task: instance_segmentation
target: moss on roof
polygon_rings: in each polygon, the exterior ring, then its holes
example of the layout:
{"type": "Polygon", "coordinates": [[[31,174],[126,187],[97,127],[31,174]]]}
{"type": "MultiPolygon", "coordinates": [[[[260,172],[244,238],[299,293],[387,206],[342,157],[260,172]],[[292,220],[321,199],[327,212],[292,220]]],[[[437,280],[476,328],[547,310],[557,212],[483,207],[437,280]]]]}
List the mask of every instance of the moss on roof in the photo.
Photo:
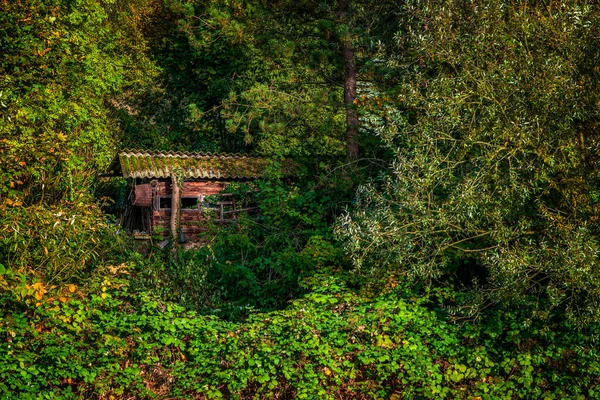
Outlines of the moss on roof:
{"type": "Polygon", "coordinates": [[[126,178],[168,178],[174,173],[182,173],[187,179],[253,179],[260,178],[268,165],[273,163],[269,159],[238,154],[216,154],[185,152],[133,150],[123,150],[117,154],[109,167],[109,171],[114,175],[121,174],[126,178]]]}

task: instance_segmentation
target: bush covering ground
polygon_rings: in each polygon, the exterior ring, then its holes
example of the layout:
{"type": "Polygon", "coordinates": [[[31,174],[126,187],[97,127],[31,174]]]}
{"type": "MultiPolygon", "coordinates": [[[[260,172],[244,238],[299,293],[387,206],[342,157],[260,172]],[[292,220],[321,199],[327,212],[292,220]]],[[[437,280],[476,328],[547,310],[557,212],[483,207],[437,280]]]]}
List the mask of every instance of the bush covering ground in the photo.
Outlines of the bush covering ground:
{"type": "Polygon", "coordinates": [[[94,282],[87,291],[73,285],[63,289],[47,288],[41,283],[27,284],[23,277],[2,269],[2,330],[6,336],[0,348],[0,388],[4,398],[323,398],[484,398],[488,399],[531,398],[596,398],[600,382],[600,367],[596,346],[600,329],[591,327],[585,332],[577,332],[564,320],[547,325],[508,313],[497,312],[476,324],[453,324],[433,309],[433,303],[405,288],[396,287],[386,294],[371,299],[357,296],[331,277],[319,277],[320,285],[308,295],[291,303],[285,310],[253,314],[245,322],[227,322],[215,317],[199,315],[173,303],[163,302],[143,293],[130,293],[128,287],[129,265],[108,266],[107,274],[94,282]]]}

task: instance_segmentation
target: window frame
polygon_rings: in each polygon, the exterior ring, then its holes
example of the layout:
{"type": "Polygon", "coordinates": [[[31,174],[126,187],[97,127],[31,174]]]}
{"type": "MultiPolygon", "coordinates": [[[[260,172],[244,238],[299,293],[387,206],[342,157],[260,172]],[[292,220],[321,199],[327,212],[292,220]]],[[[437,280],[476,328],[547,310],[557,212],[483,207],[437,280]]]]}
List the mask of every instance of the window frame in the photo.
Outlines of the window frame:
{"type": "MultiPolygon", "coordinates": [[[[204,202],[204,196],[200,195],[201,196],[182,196],[180,200],[181,201],[180,206],[180,211],[189,212],[193,212],[202,211],[204,202]],[[183,205],[183,199],[191,199],[195,200],[196,208],[185,208],[183,205]]],[[[157,196],[157,211],[168,211],[172,209],[171,205],[172,203],[172,196],[169,195],[165,196],[157,196]]]]}

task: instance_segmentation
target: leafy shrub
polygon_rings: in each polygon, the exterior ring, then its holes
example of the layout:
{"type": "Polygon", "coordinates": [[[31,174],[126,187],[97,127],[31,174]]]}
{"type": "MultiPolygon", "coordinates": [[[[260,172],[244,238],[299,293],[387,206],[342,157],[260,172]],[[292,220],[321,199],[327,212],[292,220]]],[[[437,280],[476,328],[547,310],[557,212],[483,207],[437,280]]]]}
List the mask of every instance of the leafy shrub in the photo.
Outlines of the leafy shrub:
{"type": "Polygon", "coordinates": [[[362,298],[346,290],[339,280],[326,276],[314,277],[319,289],[291,303],[289,309],[250,316],[245,323],[225,322],[214,317],[198,315],[170,302],[164,302],[143,293],[135,294],[129,292],[125,277],[131,270],[126,264],[107,267],[94,276],[88,291],[72,286],[56,289],[25,281],[25,276],[0,268],[2,330],[7,340],[0,343],[0,389],[7,397],[42,398],[114,397],[119,398],[326,398],[595,398],[599,383],[600,361],[594,347],[600,333],[597,327],[584,332],[573,331],[568,323],[560,321],[550,326],[523,323],[523,318],[514,312],[490,314],[481,325],[453,325],[429,309],[427,297],[415,298],[413,292],[399,286],[387,295],[374,299],[362,298]]]}
{"type": "Polygon", "coordinates": [[[81,196],[75,203],[63,203],[57,206],[32,206],[28,207],[0,205],[0,263],[11,269],[36,276],[46,283],[55,283],[86,280],[97,265],[108,260],[115,260],[122,256],[128,247],[124,238],[118,234],[116,225],[108,221],[89,197],[81,196]]]}

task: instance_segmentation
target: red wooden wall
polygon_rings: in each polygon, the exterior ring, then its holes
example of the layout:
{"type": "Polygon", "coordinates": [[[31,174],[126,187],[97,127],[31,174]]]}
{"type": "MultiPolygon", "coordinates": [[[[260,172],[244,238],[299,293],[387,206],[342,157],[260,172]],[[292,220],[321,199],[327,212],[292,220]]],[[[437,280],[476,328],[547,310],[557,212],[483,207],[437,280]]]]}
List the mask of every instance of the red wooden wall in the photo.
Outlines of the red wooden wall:
{"type": "MultiPolygon", "coordinates": [[[[181,209],[181,228],[187,238],[191,240],[197,239],[199,234],[206,230],[206,221],[208,214],[203,206],[203,198],[207,196],[213,196],[218,194],[227,186],[227,182],[184,182],[183,189],[181,194],[182,199],[189,198],[198,198],[198,208],[181,209]]],[[[154,191],[154,196],[152,210],[152,230],[157,226],[163,226],[166,238],[170,232],[171,200],[171,182],[157,182],[154,191]],[[169,198],[163,201],[163,206],[161,209],[161,198],[169,198]],[[163,207],[168,204],[168,208],[163,207]]],[[[215,218],[214,213],[212,213],[212,218],[215,218]]]]}

